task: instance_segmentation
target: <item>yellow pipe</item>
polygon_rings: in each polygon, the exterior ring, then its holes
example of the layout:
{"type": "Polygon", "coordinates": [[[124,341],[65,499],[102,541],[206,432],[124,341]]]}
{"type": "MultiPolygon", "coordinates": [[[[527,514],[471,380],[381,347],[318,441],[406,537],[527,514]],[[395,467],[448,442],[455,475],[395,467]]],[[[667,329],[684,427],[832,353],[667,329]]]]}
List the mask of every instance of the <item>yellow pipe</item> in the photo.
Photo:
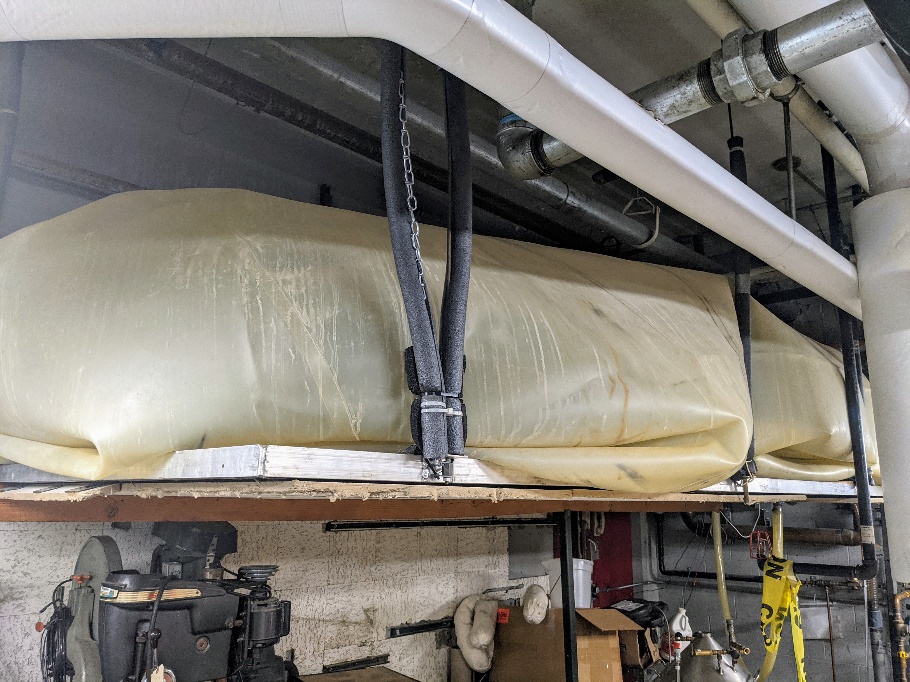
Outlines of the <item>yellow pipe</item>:
{"type": "MultiPolygon", "coordinates": [[[[782,507],[779,503],[774,505],[772,515],[772,555],[783,560],[784,557],[783,528],[783,522],[782,507]]],[[[776,662],[777,655],[777,651],[771,652],[767,650],[761,669],[758,674],[755,682],[767,682],[770,678],[771,673],[776,662]]]]}
{"type": "Polygon", "coordinates": [[[722,542],[721,519],[720,513],[716,511],[712,513],[712,532],[714,548],[714,553],[716,565],[717,585],[718,592],[722,613],[725,623],[727,623],[732,620],[732,615],[729,603],[725,575],[722,542]]]}

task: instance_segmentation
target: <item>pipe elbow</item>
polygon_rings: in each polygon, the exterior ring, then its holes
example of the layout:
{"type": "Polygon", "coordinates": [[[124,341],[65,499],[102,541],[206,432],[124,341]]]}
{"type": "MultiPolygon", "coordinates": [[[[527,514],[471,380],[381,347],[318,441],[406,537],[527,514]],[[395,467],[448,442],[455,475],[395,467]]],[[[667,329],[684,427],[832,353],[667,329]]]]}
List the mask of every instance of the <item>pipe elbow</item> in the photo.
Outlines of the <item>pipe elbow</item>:
{"type": "Polygon", "coordinates": [[[503,167],[511,176],[528,181],[549,175],[551,171],[541,165],[534,152],[534,138],[541,133],[538,129],[522,119],[512,115],[501,120],[496,137],[497,154],[503,167]]]}
{"type": "Polygon", "coordinates": [[[873,560],[871,561],[865,561],[854,569],[854,578],[860,581],[872,580],[878,575],[878,568],[877,561],[873,560]]]}

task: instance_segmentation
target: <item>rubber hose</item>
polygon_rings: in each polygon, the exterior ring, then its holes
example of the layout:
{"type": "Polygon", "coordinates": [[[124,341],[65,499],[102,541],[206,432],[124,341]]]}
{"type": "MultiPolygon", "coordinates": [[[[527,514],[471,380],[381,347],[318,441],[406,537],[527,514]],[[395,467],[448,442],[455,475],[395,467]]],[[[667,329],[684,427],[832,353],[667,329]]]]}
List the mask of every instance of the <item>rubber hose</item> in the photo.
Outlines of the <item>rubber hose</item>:
{"type": "MultiPolygon", "coordinates": [[[[447,421],[445,411],[439,408],[445,387],[428,295],[421,276],[413,235],[404,161],[401,99],[400,89],[405,74],[404,49],[397,45],[382,40],[381,45],[381,139],[385,195],[393,254],[411,337],[415,377],[409,377],[410,388],[418,397],[412,405],[411,420],[413,438],[425,460],[440,460],[448,455],[447,421]]],[[[411,174],[407,179],[412,182],[414,178],[411,174]]]]}
{"type": "MultiPolygon", "coordinates": [[[[472,246],[472,214],[473,210],[471,153],[465,83],[451,74],[443,72],[445,99],[445,122],[448,147],[449,192],[448,243],[447,265],[440,328],[440,357],[446,391],[450,395],[446,397],[447,406],[463,413],[464,407],[460,397],[463,387],[465,327],[469,288],[472,246]]],[[[448,416],[448,450],[450,454],[463,454],[466,435],[465,430],[466,419],[459,415],[448,416]]]]}
{"type": "Polygon", "coordinates": [[[402,157],[399,85],[404,73],[404,49],[387,41],[381,41],[381,134],[384,184],[387,210],[393,253],[414,350],[416,368],[422,391],[439,393],[444,389],[438,351],[425,291],[421,283],[412,240],[410,218],[402,157]]]}

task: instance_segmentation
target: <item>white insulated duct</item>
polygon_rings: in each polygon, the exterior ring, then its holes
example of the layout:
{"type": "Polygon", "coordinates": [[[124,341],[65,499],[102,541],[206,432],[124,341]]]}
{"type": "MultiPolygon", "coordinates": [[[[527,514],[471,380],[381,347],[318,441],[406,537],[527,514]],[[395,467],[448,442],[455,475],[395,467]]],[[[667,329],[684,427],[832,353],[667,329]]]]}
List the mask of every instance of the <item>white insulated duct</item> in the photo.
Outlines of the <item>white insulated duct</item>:
{"type": "Polygon", "coordinates": [[[823,242],[742,183],[591,70],[503,0],[300,0],[0,0],[0,40],[222,37],[375,37],[399,43],[466,81],[528,121],[560,139],[607,168],[747,250],[821,296],[859,317],[860,309],[855,268],[823,242]]]}
{"type": "MultiPolygon", "coordinates": [[[[843,56],[800,74],[809,86],[842,121],[857,140],[865,162],[873,197],[860,205],[853,213],[853,230],[856,243],[861,298],[865,317],[865,338],[875,409],[876,430],[885,502],[893,578],[910,583],[910,524],[905,523],[910,513],[910,457],[907,450],[910,445],[910,249],[910,88],[882,46],[874,45],[843,56]]],[[[735,7],[756,27],[772,26],[830,3],[821,0],[793,0],[789,2],[772,2],[765,0],[734,0],[735,7]]]]}

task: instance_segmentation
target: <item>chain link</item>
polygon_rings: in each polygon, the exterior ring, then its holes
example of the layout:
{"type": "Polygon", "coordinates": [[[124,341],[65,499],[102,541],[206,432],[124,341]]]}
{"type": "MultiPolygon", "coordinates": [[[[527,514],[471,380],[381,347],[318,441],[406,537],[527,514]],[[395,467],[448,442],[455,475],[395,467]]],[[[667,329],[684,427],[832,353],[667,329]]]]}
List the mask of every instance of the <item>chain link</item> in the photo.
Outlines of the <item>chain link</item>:
{"type": "Polygon", "coordinates": [[[404,181],[407,193],[407,207],[410,219],[411,237],[420,284],[424,291],[425,295],[427,294],[419,242],[420,226],[416,218],[417,202],[414,190],[415,179],[410,148],[410,138],[407,126],[407,110],[405,90],[405,81],[402,73],[399,83],[399,119],[401,123],[401,144],[403,157],[404,181]]]}

